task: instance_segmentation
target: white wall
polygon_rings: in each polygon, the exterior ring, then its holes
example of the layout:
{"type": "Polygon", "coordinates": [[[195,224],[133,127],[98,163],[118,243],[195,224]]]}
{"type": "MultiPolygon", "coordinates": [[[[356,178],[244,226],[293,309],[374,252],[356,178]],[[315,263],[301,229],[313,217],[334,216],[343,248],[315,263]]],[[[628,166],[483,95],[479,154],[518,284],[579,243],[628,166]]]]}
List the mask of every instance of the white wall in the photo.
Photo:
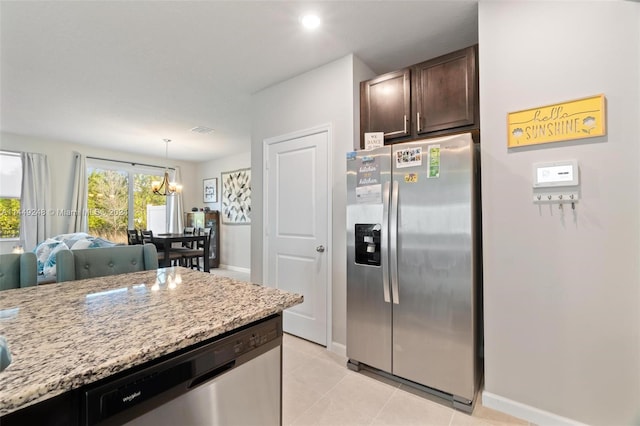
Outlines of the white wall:
{"type": "Polygon", "coordinates": [[[640,194],[639,182],[640,52],[640,4],[631,2],[590,2],[480,1],[479,6],[479,48],[484,253],[485,353],[485,403],[541,424],[560,424],[562,417],[590,424],[619,425],[640,422],[640,194]],[[607,100],[607,137],[507,150],[506,146],[506,114],[510,112],[594,95],[604,93],[607,100]],[[577,159],[580,166],[581,199],[575,209],[540,208],[532,203],[531,167],[534,162],[577,159]]]}
{"type": "MultiPolygon", "coordinates": [[[[47,155],[51,174],[51,188],[53,188],[52,209],[69,209],[70,205],[73,185],[73,167],[74,151],[85,155],[103,158],[163,166],[167,165],[163,145],[158,144],[158,152],[148,156],[125,153],[89,146],[42,138],[24,136],[3,132],[0,135],[0,149],[13,151],[42,153],[47,155]]],[[[196,179],[196,168],[194,163],[174,161],[170,159],[169,166],[179,166],[181,170],[183,189],[182,195],[185,207],[193,205],[197,196],[201,201],[202,182],[196,179]]],[[[51,222],[51,236],[67,232],[69,217],[61,216],[53,216],[51,222]]],[[[10,252],[15,242],[0,242],[0,253],[10,252]]]]}
{"type": "Polygon", "coordinates": [[[329,123],[332,129],[331,187],[333,208],[332,217],[332,244],[327,251],[331,256],[333,269],[330,274],[332,298],[332,345],[334,350],[341,351],[346,343],[346,235],[345,231],[346,193],[346,152],[353,150],[355,137],[358,131],[355,117],[358,110],[359,93],[354,86],[360,81],[372,77],[373,73],[356,57],[350,55],[257,93],[252,97],[252,213],[253,229],[251,243],[251,279],[255,282],[262,283],[262,256],[263,234],[262,217],[263,201],[262,196],[263,140],[329,123]]]}
{"type": "MultiPolygon", "coordinates": [[[[220,230],[220,267],[248,272],[251,266],[251,239],[252,225],[227,225],[222,222],[220,230]]],[[[198,202],[192,205],[184,206],[187,212],[193,207],[202,207],[207,206],[211,209],[221,211],[222,191],[221,173],[251,167],[251,153],[247,152],[219,159],[201,163],[198,168],[200,192],[202,192],[203,179],[218,178],[218,203],[204,203],[201,194],[198,202]]],[[[252,181],[252,198],[255,191],[255,185],[252,181]]],[[[252,222],[256,221],[252,215],[252,222]]]]}

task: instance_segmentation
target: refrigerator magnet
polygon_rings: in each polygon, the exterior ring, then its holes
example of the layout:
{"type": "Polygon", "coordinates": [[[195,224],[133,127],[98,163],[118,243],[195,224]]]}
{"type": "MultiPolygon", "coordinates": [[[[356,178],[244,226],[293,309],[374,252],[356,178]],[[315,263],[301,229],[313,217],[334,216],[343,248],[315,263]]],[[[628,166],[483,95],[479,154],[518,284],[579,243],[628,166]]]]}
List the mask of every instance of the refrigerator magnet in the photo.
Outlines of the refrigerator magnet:
{"type": "Polygon", "coordinates": [[[418,182],[418,174],[416,173],[407,173],[409,174],[405,174],[404,179],[405,183],[414,183],[418,182]]]}
{"type": "Polygon", "coordinates": [[[422,147],[413,147],[411,148],[401,149],[397,151],[395,156],[396,168],[401,168],[421,166],[422,164],[422,147]]]}
{"type": "Polygon", "coordinates": [[[430,145],[428,148],[428,157],[429,157],[428,161],[429,167],[428,174],[428,178],[439,178],[440,170],[440,145],[430,145]]]}

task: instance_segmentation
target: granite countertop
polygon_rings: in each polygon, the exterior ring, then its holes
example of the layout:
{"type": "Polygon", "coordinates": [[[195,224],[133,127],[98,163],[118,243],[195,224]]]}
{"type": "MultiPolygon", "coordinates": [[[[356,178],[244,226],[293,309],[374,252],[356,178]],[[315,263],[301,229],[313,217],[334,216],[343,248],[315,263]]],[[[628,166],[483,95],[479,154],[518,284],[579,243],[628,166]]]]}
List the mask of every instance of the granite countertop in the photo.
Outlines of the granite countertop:
{"type": "Polygon", "coordinates": [[[303,296],[267,287],[179,267],[126,274],[4,291],[0,292],[0,335],[6,337],[13,359],[8,368],[0,373],[0,415],[4,415],[175,351],[192,345],[282,311],[303,301],[303,296]]]}

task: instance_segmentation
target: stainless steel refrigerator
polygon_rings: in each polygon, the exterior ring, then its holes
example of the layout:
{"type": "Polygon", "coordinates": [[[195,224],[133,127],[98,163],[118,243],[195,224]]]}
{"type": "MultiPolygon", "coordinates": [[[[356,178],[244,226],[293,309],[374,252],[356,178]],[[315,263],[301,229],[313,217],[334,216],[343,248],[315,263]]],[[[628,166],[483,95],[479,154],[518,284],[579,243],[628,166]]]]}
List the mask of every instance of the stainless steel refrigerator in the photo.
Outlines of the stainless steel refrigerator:
{"type": "Polygon", "coordinates": [[[352,152],[347,155],[347,352],[350,368],[357,370],[364,366],[389,374],[450,400],[456,408],[471,411],[480,376],[479,356],[481,315],[481,254],[479,188],[479,157],[470,133],[386,146],[372,150],[352,152]]]}

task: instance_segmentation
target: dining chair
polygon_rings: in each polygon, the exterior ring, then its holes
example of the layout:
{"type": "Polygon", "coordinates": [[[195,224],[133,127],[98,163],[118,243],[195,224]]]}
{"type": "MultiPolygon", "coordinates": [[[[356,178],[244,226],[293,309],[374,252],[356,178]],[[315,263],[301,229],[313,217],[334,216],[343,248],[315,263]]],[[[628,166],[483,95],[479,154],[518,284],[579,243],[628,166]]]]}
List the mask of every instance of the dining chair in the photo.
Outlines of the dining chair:
{"type": "Polygon", "coordinates": [[[200,230],[200,235],[202,235],[206,236],[206,241],[198,241],[197,243],[197,247],[202,249],[207,245],[209,244],[210,239],[212,235],[213,229],[212,227],[205,227],[200,230]]]}
{"type": "Polygon", "coordinates": [[[128,240],[128,244],[131,245],[138,245],[143,243],[142,239],[139,234],[137,229],[128,229],[127,232],[128,240]]]}
{"type": "Polygon", "coordinates": [[[196,260],[196,266],[197,270],[200,270],[200,258],[204,259],[203,260],[203,264],[202,266],[204,270],[204,262],[208,262],[209,260],[204,258],[204,247],[210,247],[210,240],[212,235],[213,229],[212,227],[207,227],[200,229],[200,235],[204,235],[206,237],[204,241],[197,241],[197,248],[201,251],[201,255],[196,260]]]}
{"type": "MultiPolygon", "coordinates": [[[[192,242],[191,245],[192,249],[185,249],[183,256],[184,262],[184,266],[201,270],[200,262],[199,260],[204,254],[204,245],[205,243],[199,240],[195,245],[195,248],[192,242]]],[[[194,234],[203,235],[205,236],[208,244],[208,236],[210,233],[210,228],[198,228],[196,232],[194,229],[194,234]]]]}
{"type": "Polygon", "coordinates": [[[142,244],[146,244],[150,243],[155,245],[157,249],[159,262],[164,262],[164,253],[162,245],[153,242],[153,231],[149,230],[140,230],[139,238],[140,238],[142,244]]]}
{"type": "Polygon", "coordinates": [[[153,231],[149,230],[140,230],[140,235],[143,243],[153,243],[153,231]]]}
{"type": "MultiPolygon", "coordinates": [[[[184,227],[183,230],[183,234],[186,235],[193,235],[197,232],[195,227],[184,227]]],[[[184,242],[182,243],[182,247],[193,249],[194,247],[193,241],[187,241],[189,242],[184,242]]]]}
{"type": "MultiPolygon", "coordinates": [[[[153,230],[140,230],[141,238],[143,243],[150,243],[155,245],[157,249],[158,253],[158,260],[163,263],[165,260],[164,244],[160,243],[154,242],[153,237],[153,230]]],[[[169,253],[169,260],[170,264],[176,266],[180,263],[182,259],[182,255],[177,250],[171,249],[169,253]]]]}
{"type": "MultiPolygon", "coordinates": [[[[191,262],[190,257],[192,256],[192,252],[194,248],[193,241],[182,241],[180,247],[174,247],[173,250],[180,254],[180,266],[190,267],[191,262]]],[[[185,235],[195,235],[195,227],[184,227],[182,234],[185,235]]]]}

